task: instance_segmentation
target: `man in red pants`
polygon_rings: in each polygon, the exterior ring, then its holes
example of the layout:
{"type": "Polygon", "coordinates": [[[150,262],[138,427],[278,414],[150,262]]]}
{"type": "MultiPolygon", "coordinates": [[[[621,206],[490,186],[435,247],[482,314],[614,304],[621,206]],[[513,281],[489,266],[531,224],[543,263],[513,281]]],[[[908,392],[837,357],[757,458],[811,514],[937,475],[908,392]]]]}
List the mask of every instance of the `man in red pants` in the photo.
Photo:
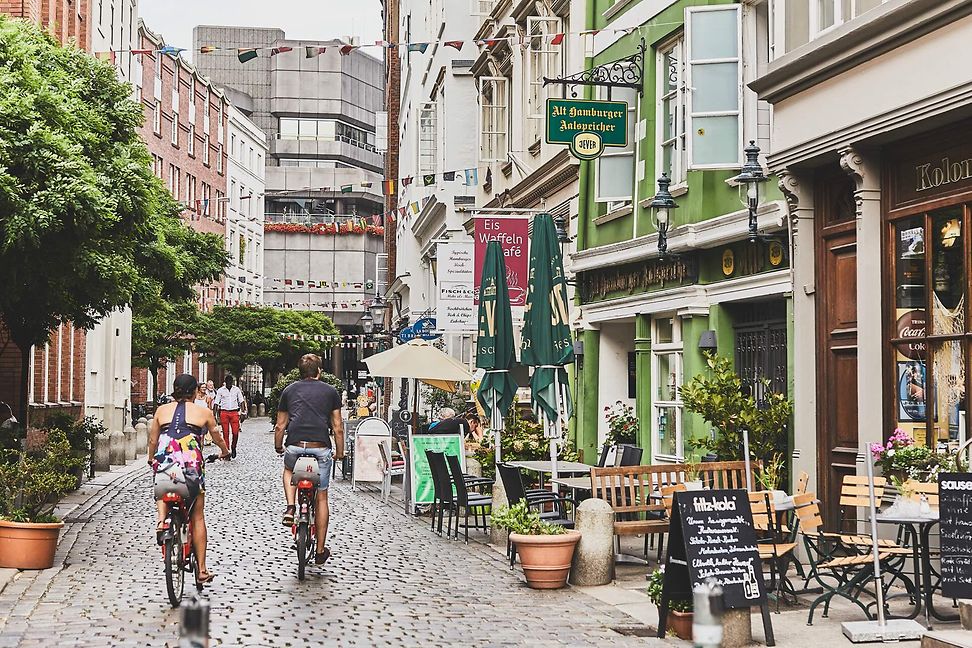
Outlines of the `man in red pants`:
{"type": "Polygon", "coordinates": [[[220,423],[223,429],[224,440],[231,441],[231,459],[237,457],[237,446],[240,430],[241,412],[245,417],[246,407],[246,402],[241,390],[235,385],[233,376],[228,374],[225,378],[224,385],[217,390],[213,405],[218,410],[220,423]]]}

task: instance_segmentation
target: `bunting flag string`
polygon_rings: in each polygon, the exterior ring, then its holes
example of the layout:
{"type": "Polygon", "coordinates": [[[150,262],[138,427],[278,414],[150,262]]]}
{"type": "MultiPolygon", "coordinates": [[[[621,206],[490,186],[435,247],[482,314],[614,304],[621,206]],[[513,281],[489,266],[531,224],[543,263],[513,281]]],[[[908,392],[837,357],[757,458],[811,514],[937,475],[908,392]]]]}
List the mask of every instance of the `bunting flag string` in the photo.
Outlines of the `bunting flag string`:
{"type": "MultiPolygon", "coordinates": [[[[501,43],[518,44],[523,47],[538,39],[548,41],[550,45],[559,46],[564,44],[566,37],[573,36],[592,36],[602,33],[623,34],[627,35],[639,30],[639,27],[594,29],[571,32],[550,33],[536,36],[516,35],[482,39],[462,40],[446,39],[395,43],[383,40],[362,44],[336,44],[334,47],[343,57],[358,49],[371,48],[403,49],[409,53],[416,52],[425,54],[430,46],[439,45],[459,50],[467,43],[472,43],[478,47],[495,48],[501,43]]],[[[274,47],[242,47],[220,46],[208,44],[199,47],[196,51],[201,54],[212,54],[223,51],[234,52],[242,64],[259,57],[265,51],[270,57],[293,51],[293,47],[284,46],[274,47]]],[[[94,54],[100,58],[109,58],[118,53],[149,54],[161,53],[177,56],[188,49],[166,45],[159,49],[114,49],[94,54]]],[[[304,46],[305,58],[314,58],[326,53],[329,48],[325,46],[304,46]]],[[[652,23],[651,27],[683,24],[682,23],[652,23]]]]}

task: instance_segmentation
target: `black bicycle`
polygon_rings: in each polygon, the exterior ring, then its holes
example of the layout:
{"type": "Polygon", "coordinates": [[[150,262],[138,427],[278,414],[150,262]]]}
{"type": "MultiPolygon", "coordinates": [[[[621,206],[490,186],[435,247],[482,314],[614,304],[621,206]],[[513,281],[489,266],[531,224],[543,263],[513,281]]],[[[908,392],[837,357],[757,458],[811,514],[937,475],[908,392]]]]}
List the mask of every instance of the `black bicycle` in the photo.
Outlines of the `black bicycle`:
{"type": "MultiPolygon", "coordinates": [[[[192,574],[198,592],[202,592],[204,584],[199,581],[198,563],[193,546],[193,533],[191,513],[194,502],[189,502],[189,492],[184,482],[172,481],[157,485],[157,489],[162,489],[161,499],[168,505],[161,538],[161,544],[164,566],[167,594],[172,607],[178,607],[181,603],[184,593],[185,573],[192,574]]],[[[213,454],[205,458],[208,464],[218,460],[219,455],[213,454]]]]}

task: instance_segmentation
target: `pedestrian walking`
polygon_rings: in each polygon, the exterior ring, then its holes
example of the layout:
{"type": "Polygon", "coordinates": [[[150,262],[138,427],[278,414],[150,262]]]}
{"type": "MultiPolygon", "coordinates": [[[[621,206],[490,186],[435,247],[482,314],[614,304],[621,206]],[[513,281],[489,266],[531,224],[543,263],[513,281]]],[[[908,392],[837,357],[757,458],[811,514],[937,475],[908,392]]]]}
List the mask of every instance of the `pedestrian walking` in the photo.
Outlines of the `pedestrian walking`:
{"type": "Polygon", "coordinates": [[[232,375],[227,375],[224,380],[224,385],[217,390],[214,402],[215,408],[218,412],[223,434],[227,440],[231,442],[231,458],[237,458],[237,447],[240,431],[241,413],[246,412],[246,401],[240,388],[234,384],[235,380],[232,375]]]}
{"type": "Polygon", "coordinates": [[[327,491],[334,459],[341,460],[344,456],[344,430],[340,396],[334,387],[320,380],[321,361],[318,355],[308,354],[302,357],[298,365],[301,379],[287,386],[280,395],[274,432],[275,451],[284,456],[283,484],[287,503],[282,522],[287,527],[294,525],[296,489],[292,481],[294,467],[299,456],[310,455],[317,457],[320,479],[317,489],[315,517],[317,546],[315,564],[324,564],[331,554],[325,544],[329,518],[329,512],[327,491]],[[330,439],[333,432],[334,446],[330,439]],[[286,432],[286,447],[283,441],[286,432]]]}

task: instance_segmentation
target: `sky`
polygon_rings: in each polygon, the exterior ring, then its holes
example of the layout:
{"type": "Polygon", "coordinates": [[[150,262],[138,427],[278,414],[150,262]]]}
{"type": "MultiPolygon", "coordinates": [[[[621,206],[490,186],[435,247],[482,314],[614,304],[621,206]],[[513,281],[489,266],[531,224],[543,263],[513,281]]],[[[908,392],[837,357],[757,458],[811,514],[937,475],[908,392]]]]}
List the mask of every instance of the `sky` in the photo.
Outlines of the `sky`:
{"type": "Polygon", "coordinates": [[[152,31],[163,36],[167,44],[188,49],[193,47],[192,34],[194,26],[201,24],[283,28],[288,39],[324,40],[352,36],[359,37],[362,44],[381,40],[381,0],[139,0],[138,9],[141,17],[152,31]]]}

